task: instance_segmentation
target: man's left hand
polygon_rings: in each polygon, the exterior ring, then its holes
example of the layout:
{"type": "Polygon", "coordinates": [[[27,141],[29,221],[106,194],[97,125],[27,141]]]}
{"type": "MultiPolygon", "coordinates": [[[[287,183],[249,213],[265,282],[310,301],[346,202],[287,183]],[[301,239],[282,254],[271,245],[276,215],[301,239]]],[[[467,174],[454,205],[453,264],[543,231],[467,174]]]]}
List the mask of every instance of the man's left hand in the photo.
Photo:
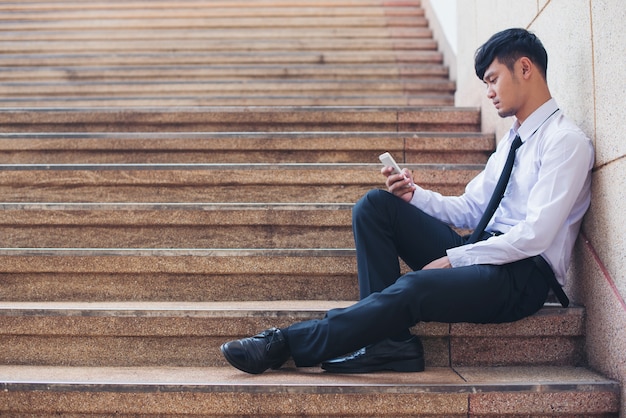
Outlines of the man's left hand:
{"type": "Polygon", "coordinates": [[[443,257],[435,260],[423,267],[423,270],[430,269],[437,269],[450,268],[452,267],[449,259],[447,255],[443,257]]]}

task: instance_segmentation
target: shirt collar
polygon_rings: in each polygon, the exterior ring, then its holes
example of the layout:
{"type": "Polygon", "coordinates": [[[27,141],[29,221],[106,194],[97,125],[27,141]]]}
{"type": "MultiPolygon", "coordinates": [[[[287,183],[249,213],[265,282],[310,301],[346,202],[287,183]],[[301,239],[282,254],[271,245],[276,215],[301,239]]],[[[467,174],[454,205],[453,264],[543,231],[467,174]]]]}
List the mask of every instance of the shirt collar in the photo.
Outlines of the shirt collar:
{"type": "Polygon", "coordinates": [[[526,119],[522,125],[516,120],[512,128],[519,135],[523,142],[526,142],[539,128],[548,118],[558,110],[558,106],[555,99],[551,98],[538,108],[526,119]]]}

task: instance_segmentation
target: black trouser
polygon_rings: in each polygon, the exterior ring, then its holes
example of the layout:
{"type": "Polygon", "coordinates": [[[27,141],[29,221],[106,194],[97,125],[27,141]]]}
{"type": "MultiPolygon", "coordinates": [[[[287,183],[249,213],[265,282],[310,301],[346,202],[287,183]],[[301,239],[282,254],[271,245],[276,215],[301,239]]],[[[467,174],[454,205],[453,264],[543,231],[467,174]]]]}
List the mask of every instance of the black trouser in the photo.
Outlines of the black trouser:
{"type": "Polygon", "coordinates": [[[462,245],[466,240],[447,225],[385,191],[372,189],[353,208],[353,227],[357,256],[358,274],[361,300],[350,307],[328,311],[324,319],[293,324],[285,330],[292,356],[298,366],[313,366],[325,360],[351,352],[383,339],[407,333],[408,329],[420,321],[487,323],[511,322],[527,316],[541,308],[548,294],[548,284],[531,258],[505,265],[477,265],[447,269],[420,270],[429,262],[446,255],[446,249],[462,245]],[[414,271],[401,276],[398,256],[414,271]]]}

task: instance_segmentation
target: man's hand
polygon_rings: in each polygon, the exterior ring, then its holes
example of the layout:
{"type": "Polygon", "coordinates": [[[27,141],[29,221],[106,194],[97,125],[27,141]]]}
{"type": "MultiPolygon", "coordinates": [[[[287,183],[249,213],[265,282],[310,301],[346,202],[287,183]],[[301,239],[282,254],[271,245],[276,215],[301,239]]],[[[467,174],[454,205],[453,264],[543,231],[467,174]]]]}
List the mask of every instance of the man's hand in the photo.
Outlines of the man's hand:
{"type": "Polygon", "coordinates": [[[391,174],[393,167],[383,167],[380,172],[387,178],[385,183],[389,192],[402,199],[407,202],[411,201],[416,186],[414,184],[412,174],[408,169],[404,168],[401,174],[391,174]]]}
{"type": "Polygon", "coordinates": [[[422,270],[433,269],[437,269],[450,268],[452,267],[450,262],[448,256],[443,257],[435,260],[424,266],[422,270]]]}

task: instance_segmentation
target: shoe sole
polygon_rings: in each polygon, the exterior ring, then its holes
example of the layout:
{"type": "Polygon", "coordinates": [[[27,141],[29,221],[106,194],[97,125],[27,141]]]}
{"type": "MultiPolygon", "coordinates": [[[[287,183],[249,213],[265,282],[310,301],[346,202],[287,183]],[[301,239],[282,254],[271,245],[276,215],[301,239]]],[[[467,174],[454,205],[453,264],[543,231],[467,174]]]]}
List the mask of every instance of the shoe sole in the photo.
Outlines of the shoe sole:
{"type": "Polygon", "coordinates": [[[365,373],[381,371],[412,372],[421,372],[425,370],[424,359],[422,358],[416,358],[418,359],[402,360],[379,364],[379,365],[363,367],[349,367],[335,366],[329,363],[324,364],[320,367],[328,372],[333,373],[365,373]]]}

